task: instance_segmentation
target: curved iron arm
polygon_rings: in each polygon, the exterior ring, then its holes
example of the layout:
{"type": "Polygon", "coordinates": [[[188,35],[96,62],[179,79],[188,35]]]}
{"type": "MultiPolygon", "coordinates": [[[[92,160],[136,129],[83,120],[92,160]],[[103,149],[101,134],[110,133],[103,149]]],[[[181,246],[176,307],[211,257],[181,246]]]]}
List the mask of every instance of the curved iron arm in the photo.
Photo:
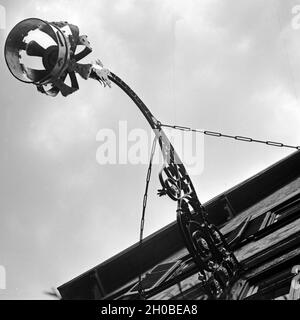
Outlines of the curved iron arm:
{"type": "MultiPolygon", "coordinates": [[[[217,227],[208,222],[205,210],[198,198],[195,189],[189,176],[184,166],[170,141],[164,132],[159,121],[155,118],[148,108],[138,96],[125,82],[112,72],[106,70],[108,79],[114,83],[126,93],[132,100],[143,114],[157,137],[159,142],[164,159],[164,164],[159,174],[159,178],[162,188],[159,192],[160,196],[167,194],[172,200],[177,201],[177,221],[184,241],[187,248],[198,267],[199,275],[199,279],[202,283],[208,297],[213,299],[217,298],[224,297],[229,286],[237,274],[239,268],[239,264],[235,256],[230,250],[224,237],[217,227]]],[[[103,82],[105,80],[98,77],[91,71],[91,77],[103,82]]]]}
{"type": "Polygon", "coordinates": [[[187,172],[173,146],[161,127],[161,123],[155,118],[148,108],[138,96],[125,82],[112,72],[109,73],[108,78],[124,91],[132,100],[143,114],[153,130],[158,139],[163,156],[165,161],[165,165],[160,175],[160,179],[163,189],[162,193],[166,192],[173,200],[179,200],[188,195],[193,200],[196,211],[196,209],[200,210],[201,204],[198,198],[191,180],[189,177],[187,172]],[[181,192],[185,194],[180,194],[179,185],[179,179],[190,187],[186,190],[182,184],[181,192]],[[169,186],[164,179],[163,172],[167,175],[168,182],[172,183],[171,188],[169,186]],[[178,165],[178,167],[173,167],[174,165],[178,165]],[[178,190],[176,187],[177,184],[178,190]]]}

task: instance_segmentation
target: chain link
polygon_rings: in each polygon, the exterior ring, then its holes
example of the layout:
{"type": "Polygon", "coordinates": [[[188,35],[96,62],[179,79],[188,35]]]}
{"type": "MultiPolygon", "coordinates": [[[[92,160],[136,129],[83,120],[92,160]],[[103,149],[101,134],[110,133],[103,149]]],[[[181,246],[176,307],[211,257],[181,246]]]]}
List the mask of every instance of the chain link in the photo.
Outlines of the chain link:
{"type": "Polygon", "coordinates": [[[155,137],[153,141],[151,152],[148,169],[147,173],[146,182],[145,191],[143,199],[143,205],[141,222],[140,229],[140,242],[142,242],[143,236],[144,226],[145,218],[146,204],[147,206],[148,191],[151,175],[152,169],[152,165],[154,154],[155,153],[157,137],[155,137]]]}
{"type": "Polygon", "coordinates": [[[252,142],[264,144],[275,147],[279,147],[290,148],[298,150],[300,150],[300,146],[297,146],[289,145],[279,142],[271,141],[267,140],[267,141],[255,139],[248,137],[237,135],[236,136],[232,135],[224,134],[219,132],[213,131],[194,129],[189,127],[176,125],[172,125],[164,124],[160,123],[160,126],[163,127],[171,128],[177,130],[192,132],[201,133],[205,135],[216,137],[221,137],[233,139],[238,141],[247,142],[252,142]]]}
{"type": "MultiPolygon", "coordinates": [[[[140,225],[140,236],[139,243],[140,247],[142,245],[144,229],[145,219],[145,215],[147,203],[148,195],[148,190],[151,177],[153,159],[156,147],[157,138],[155,135],[152,145],[151,152],[148,169],[146,179],[145,194],[144,192],[143,202],[142,215],[140,225]]],[[[138,290],[140,294],[141,298],[144,298],[144,290],[142,286],[142,271],[140,271],[138,279],[139,277],[138,283],[139,281],[139,288],[138,290]]]]}

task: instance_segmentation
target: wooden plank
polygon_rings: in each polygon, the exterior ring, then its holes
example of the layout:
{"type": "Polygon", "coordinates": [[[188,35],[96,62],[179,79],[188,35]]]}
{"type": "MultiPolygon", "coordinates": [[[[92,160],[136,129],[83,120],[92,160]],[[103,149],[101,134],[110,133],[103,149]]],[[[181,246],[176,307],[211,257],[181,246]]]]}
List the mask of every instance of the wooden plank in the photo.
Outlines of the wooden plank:
{"type": "Polygon", "coordinates": [[[265,249],[275,245],[281,241],[296,233],[300,231],[300,218],[291,223],[276,231],[255,242],[251,242],[239,249],[235,252],[237,259],[241,262],[252,256],[257,254],[265,249]]]}

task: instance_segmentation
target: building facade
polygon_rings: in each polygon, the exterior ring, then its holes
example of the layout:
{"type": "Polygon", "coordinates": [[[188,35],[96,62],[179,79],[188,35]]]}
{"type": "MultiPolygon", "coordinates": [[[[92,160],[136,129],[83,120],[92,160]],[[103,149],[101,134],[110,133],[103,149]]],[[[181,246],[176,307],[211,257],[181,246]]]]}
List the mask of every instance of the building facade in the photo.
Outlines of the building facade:
{"type": "MultiPolygon", "coordinates": [[[[210,222],[219,227],[240,264],[240,271],[222,299],[239,300],[247,299],[266,300],[281,300],[285,299],[294,300],[300,299],[300,151],[292,154],[204,204],[210,222]]],[[[142,244],[136,244],[74,279],[62,285],[58,289],[63,299],[118,299],[125,300],[146,299],[179,300],[183,299],[194,300],[210,299],[205,292],[202,279],[195,263],[185,246],[177,225],[176,221],[144,239],[142,244]]]]}

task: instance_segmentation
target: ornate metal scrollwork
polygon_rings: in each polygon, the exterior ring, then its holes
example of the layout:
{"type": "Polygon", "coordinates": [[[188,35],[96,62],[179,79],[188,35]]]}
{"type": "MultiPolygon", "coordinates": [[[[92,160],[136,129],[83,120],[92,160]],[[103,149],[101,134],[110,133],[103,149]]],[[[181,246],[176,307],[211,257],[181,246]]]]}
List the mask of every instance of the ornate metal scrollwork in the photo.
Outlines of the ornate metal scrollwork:
{"type": "Polygon", "coordinates": [[[207,214],[197,198],[191,181],[185,170],[183,165],[171,163],[164,166],[159,175],[163,189],[160,193],[167,194],[173,200],[177,201],[178,205],[177,210],[177,221],[179,226],[187,248],[194,259],[202,276],[205,287],[211,298],[218,298],[222,297],[234,276],[235,276],[238,268],[238,263],[234,255],[229,249],[225,239],[217,227],[211,224],[207,221],[207,214]]]}
{"type": "Polygon", "coordinates": [[[239,264],[235,256],[230,250],[224,237],[217,227],[211,224],[207,219],[207,215],[198,198],[191,180],[184,166],[165,133],[160,126],[160,124],[142,101],[127,84],[114,74],[110,72],[108,79],[118,85],[134,102],[142,112],[151,126],[157,136],[164,159],[164,164],[159,174],[159,178],[162,188],[158,192],[159,196],[167,195],[173,200],[177,202],[177,222],[186,246],[198,267],[199,275],[199,280],[203,285],[206,294],[212,299],[217,299],[223,297],[239,268],[239,264]]]}

